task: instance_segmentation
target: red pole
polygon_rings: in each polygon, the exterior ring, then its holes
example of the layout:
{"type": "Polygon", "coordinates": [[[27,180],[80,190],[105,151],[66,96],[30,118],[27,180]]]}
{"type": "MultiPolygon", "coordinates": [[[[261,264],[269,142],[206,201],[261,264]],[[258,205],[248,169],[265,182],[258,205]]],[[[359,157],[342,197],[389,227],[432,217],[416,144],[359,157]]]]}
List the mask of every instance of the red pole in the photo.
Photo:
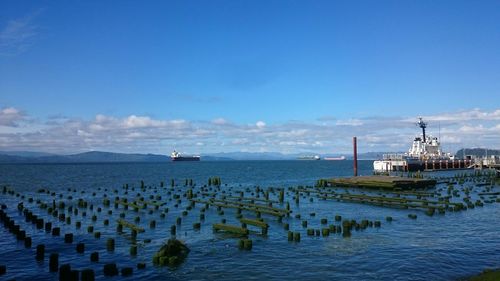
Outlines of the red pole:
{"type": "Polygon", "coordinates": [[[353,148],[354,170],[354,175],[356,178],[358,169],[357,164],[357,138],[355,137],[353,137],[353,148]]]}

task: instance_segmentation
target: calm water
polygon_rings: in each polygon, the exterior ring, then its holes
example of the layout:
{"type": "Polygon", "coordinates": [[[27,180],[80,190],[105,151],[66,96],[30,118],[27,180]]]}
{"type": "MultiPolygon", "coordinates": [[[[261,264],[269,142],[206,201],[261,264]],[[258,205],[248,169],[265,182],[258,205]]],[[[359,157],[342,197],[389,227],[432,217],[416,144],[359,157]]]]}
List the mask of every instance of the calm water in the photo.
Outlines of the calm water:
{"type": "MultiPolygon", "coordinates": [[[[199,231],[193,230],[192,224],[198,221],[200,204],[183,218],[182,226],[178,230],[178,237],[186,242],[191,250],[186,261],[176,269],[154,267],[151,262],[152,255],[170,235],[170,227],[188,204],[184,197],[181,206],[175,208],[165,192],[160,192],[169,209],[165,219],[161,219],[158,212],[152,214],[142,211],[138,214],[129,210],[125,219],[131,221],[139,215],[142,219],[139,224],[147,230],[138,236],[138,240],[151,239],[152,243],[139,243],[138,255],[132,258],[129,253],[130,239],[129,235],[117,235],[114,223],[122,209],[115,209],[111,204],[112,216],[107,215],[107,207],[100,213],[88,209],[86,217],[72,216],[72,224],[68,225],[48,215],[35,204],[24,203],[26,207],[52,220],[53,224],[61,227],[61,237],[54,237],[26,222],[16,207],[21,198],[0,194],[0,203],[8,205],[7,213],[33,238],[33,247],[29,250],[0,224],[0,264],[7,265],[8,274],[0,278],[23,280],[57,280],[57,274],[49,272],[47,255],[52,252],[60,253],[60,264],[70,263],[73,269],[95,268],[97,280],[109,280],[102,275],[103,263],[116,262],[119,267],[130,266],[134,267],[134,278],[144,280],[267,280],[326,280],[454,280],[478,273],[486,268],[500,267],[500,204],[493,203],[465,211],[427,217],[422,211],[393,209],[352,203],[301,199],[299,206],[288,196],[294,214],[300,213],[303,219],[307,219],[311,228],[321,228],[320,219],[327,218],[330,222],[337,214],[349,219],[382,220],[382,227],[354,232],[349,239],[336,234],[328,237],[307,237],[300,221],[292,216],[282,221],[290,223],[290,230],[302,232],[301,243],[287,242],[287,233],[274,217],[263,216],[270,225],[268,236],[252,235],[253,247],[252,251],[240,251],[237,246],[237,239],[212,232],[211,225],[225,217],[230,224],[238,224],[234,210],[227,209],[222,218],[212,206],[206,213],[206,219],[199,231]],[[46,245],[46,258],[44,262],[35,261],[35,246],[42,243],[46,245]],[[116,252],[106,252],[106,240],[110,237],[116,238],[116,252]],[[87,225],[93,225],[103,235],[99,240],[87,232],[87,225]],[[75,234],[74,244],[64,244],[63,235],[70,232],[75,234]],[[100,253],[100,263],[90,263],[89,256],[94,250],[100,253]],[[75,242],[85,242],[85,254],[76,254],[75,242]],[[146,270],[135,270],[137,262],[147,262],[146,270]],[[149,220],[157,220],[157,229],[149,229],[149,220]],[[410,213],[417,213],[418,219],[413,221],[406,216],[410,213]],[[103,218],[109,218],[112,223],[108,226],[102,225],[103,218]],[[73,223],[82,220],[82,228],[78,231],[73,223]],[[390,223],[385,221],[385,216],[392,216],[395,220],[390,223]],[[92,213],[98,216],[97,222],[91,223],[92,213]],[[308,216],[315,211],[316,217],[308,216]]],[[[142,179],[147,186],[158,187],[162,180],[169,187],[172,177],[180,183],[178,194],[182,194],[184,179],[191,178],[199,186],[206,184],[208,177],[220,176],[224,185],[222,189],[243,190],[256,187],[287,187],[301,185],[313,185],[317,179],[335,176],[351,176],[351,161],[251,161],[203,162],[152,164],[82,164],[60,165],[0,165],[0,186],[7,185],[26,196],[52,202],[52,196],[35,192],[41,188],[47,188],[59,194],[72,195],[74,199],[83,198],[100,205],[105,188],[109,197],[114,198],[113,190],[117,189],[123,197],[123,184],[138,187],[142,179]]],[[[360,174],[371,175],[372,161],[360,161],[360,174]]],[[[456,172],[442,172],[434,175],[449,176],[456,172]]],[[[141,191],[137,190],[127,195],[131,198],[141,191]]],[[[147,197],[152,194],[151,190],[140,195],[147,197]]],[[[500,191],[498,186],[492,190],[500,191]]]]}

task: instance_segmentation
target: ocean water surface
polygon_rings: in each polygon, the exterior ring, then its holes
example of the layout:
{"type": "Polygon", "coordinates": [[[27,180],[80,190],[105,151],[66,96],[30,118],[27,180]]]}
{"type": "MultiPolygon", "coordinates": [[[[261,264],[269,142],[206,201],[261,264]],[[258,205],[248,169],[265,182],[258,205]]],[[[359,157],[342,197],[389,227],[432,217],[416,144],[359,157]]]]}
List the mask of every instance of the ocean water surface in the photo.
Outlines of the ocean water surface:
{"type": "MultiPolygon", "coordinates": [[[[339,176],[351,176],[353,163],[346,161],[203,161],[199,162],[91,164],[38,164],[0,165],[0,187],[7,186],[25,198],[0,193],[0,202],[8,207],[4,210],[33,240],[33,247],[27,248],[0,223],[0,265],[7,265],[7,274],[0,278],[22,280],[58,280],[58,274],[49,272],[48,254],[58,252],[60,259],[59,264],[69,263],[73,269],[95,269],[96,280],[116,280],[124,277],[105,277],[102,273],[104,263],[114,262],[120,267],[134,267],[134,273],[129,279],[152,280],[428,280],[457,280],[480,272],[486,268],[500,268],[500,203],[486,203],[481,207],[459,212],[447,212],[443,215],[426,216],[423,211],[388,208],[363,204],[321,200],[313,196],[301,198],[300,204],[295,204],[292,193],[285,196],[293,212],[280,223],[268,214],[262,216],[270,225],[268,236],[250,234],[254,246],[251,251],[238,250],[238,238],[212,231],[212,225],[225,218],[229,224],[239,224],[235,209],[224,209],[224,215],[220,215],[215,207],[209,208],[199,230],[193,229],[193,223],[198,222],[201,204],[197,204],[186,217],[181,214],[190,203],[182,196],[180,205],[175,207],[175,200],[169,200],[171,194],[183,194],[189,187],[184,186],[185,179],[192,179],[196,190],[207,184],[208,177],[219,176],[222,181],[221,191],[236,195],[236,191],[246,191],[245,196],[250,196],[257,186],[264,189],[269,187],[280,188],[314,185],[317,179],[339,176]],[[334,215],[359,221],[364,219],[381,221],[383,227],[354,231],[349,239],[335,234],[327,237],[307,236],[301,221],[307,219],[310,228],[321,229],[320,218],[328,218],[329,224],[334,223],[334,215]],[[151,259],[154,254],[170,236],[170,226],[176,224],[176,217],[182,217],[182,223],[177,230],[177,238],[183,240],[191,250],[184,263],[174,268],[153,266],[151,259]],[[70,214],[72,222],[68,224],[50,215],[37,204],[27,202],[29,197],[50,203],[54,200],[66,202],[66,206],[74,205],[81,198],[95,205],[94,210],[86,209],[87,216],[70,214]],[[151,214],[144,210],[136,211],[102,206],[104,193],[112,200],[116,196],[132,198],[161,195],[165,205],[151,214]],[[116,234],[116,221],[122,212],[126,214],[125,219],[132,222],[136,216],[141,219],[137,224],[146,230],[137,237],[138,256],[131,256],[129,250],[133,242],[128,234],[116,234]],[[61,236],[53,236],[24,219],[16,207],[22,200],[25,207],[61,228],[61,236]],[[283,223],[288,223],[291,230],[301,232],[301,242],[288,242],[283,223]],[[46,255],[44,261],[35,261],[35,246],[45,243],[46,255]],[[116,248],[113,253],[106,250],[106,238],[116,238],[116,248]],[[74,248],[77,242],[85,242],[85,252],[79,255],[74,248]],[[74,233],[73,244],[64,243],[64,233],[74,233]],[[98,251],[100,255],[99,263],[90,262],[90,253],[98,251]],[[86,231],[89,225],[101,233],[101,239],[86,231]],[[146,263],[146,269],[138,270],[134,266],[141,262],[146,263]],[[158,216],[164,208],[169,208],[164,219],[158,216]],[[152,219],[157,222],[156,228],[150,230],[149,223],[152,219]],[[39,189],[47,189],[56,194],[38,193],[39,189]],[[410,213],[419,215],[416,220],[407,218],[410,213]],[[123,184],[129,184],[128,194],[124,194],[123,184]],[[170,186],[171,178],[178,185],[172,190],[170,186]],[[144,192],[140,190],[141,179],[147,188],[144,192]],[[76,230],[75,221],[81,221],[82,227],[76,230]],[[386,222],[386,216],[393,216],[393,222],[386,222]],[[103,224],[104,219],[110,219],[109,227],[103,224]],[[91,218],[94,214],[98,217],[94,223],[91,218]],[[295,214],[301,214],[302,219],[296,219],[295,214]],[[102,212],[97,212],[97,206],[102,207],[102,212]],[[160,188],[162,180],[166,186],[160,188]]],[[[360,174],[371,175],[372,161],[360,161],[360,174]]],[[[455,175],[457,170],[430,174],[436,177],[447,177],[455,175]]],[[[464,186],[478,192],[485,188],[467,181],[464,186]]],[[[244,217],[255,217],[253,213],[243,211],[244,217]]],[[[273,204],[279,208],[285,208],[285,204],[273,204]]],[[[436,188],[445,188],[447,184],[441,183],[436,188]]],[[[498,192],[500,187],[494,186],[491,190],[498,192]]]]}

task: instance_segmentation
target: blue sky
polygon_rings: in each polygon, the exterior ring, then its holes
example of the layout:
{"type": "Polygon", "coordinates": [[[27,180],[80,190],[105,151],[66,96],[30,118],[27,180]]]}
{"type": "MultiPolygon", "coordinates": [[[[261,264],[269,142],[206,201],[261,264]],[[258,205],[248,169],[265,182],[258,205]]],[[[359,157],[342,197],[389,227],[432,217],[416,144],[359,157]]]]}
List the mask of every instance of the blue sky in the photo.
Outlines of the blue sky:
{"type": "Polygon", "coordinates": [[[231,1],[1,1],[0,13],[0,150],[37,150],[66,153],[98,149],[128,152],[162,152],[173,147],[190,152],[209,152],[242,150],[291,152],[314,151],[320,153],[349,151],[350,136],[357,133],[365,150],[405,150],[416,131],[411,120],[423,115],[442,126],[443,142],[447,137],[450,150],[465,146],[487,146],[499,148],[500,82],[500,1],[231,1]],[[103,140],[110,136],[121,141],[103,140]]]}

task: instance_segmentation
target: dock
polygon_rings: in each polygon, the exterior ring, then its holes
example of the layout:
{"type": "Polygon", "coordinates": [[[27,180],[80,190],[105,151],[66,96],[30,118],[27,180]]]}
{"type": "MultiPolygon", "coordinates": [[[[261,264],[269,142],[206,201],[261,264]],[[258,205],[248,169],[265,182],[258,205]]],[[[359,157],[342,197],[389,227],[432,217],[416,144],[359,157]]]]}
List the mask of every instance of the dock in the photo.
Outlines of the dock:
{"type": "Polygon", "coordinates": [[[389,176],[375,175],[373,176],[363,176],[342,178],[338,178],[326,179],[330,186],[349,187],[354,187],[382,189],[404,189],[427,188],[433,187],[437,184],[436,180],[429,179],[413,178],[400,177],[394,176],[389,176]]]}

